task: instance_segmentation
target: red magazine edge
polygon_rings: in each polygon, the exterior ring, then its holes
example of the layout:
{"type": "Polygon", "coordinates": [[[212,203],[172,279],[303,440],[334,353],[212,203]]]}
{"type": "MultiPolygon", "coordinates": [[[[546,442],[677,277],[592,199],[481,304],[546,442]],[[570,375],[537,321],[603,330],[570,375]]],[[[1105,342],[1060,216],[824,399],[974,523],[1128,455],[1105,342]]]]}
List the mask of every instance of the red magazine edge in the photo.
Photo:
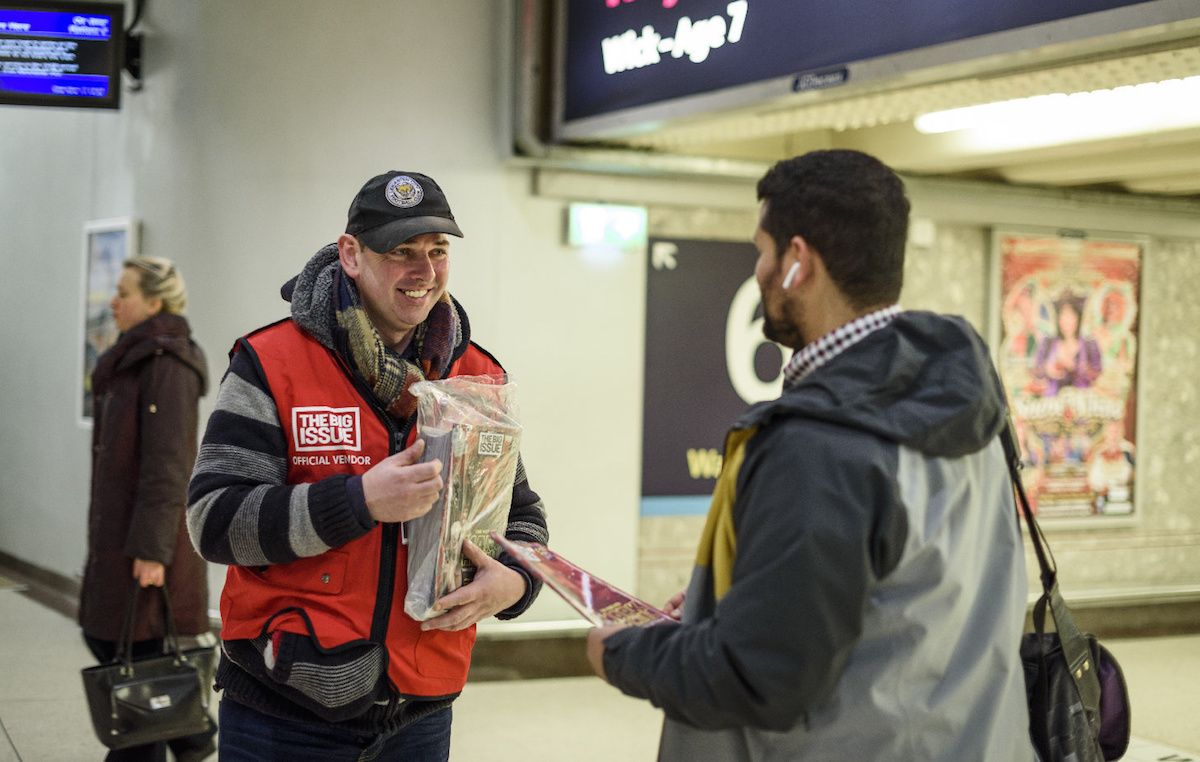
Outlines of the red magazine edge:
{"type": "Polygon", "coordinates": [[[553,590],[589,622],[597,626],[620,624],[643,626],[673,620],[666,612],[604,581],[541,543],[510,540],[493,531],[490,536],[523,567],[553,590]],[[586,586],[572,583],[569,576],[575,574],[585,578],[586,586]],[[597,598],[602,605],[597,609],[597,598]]]}

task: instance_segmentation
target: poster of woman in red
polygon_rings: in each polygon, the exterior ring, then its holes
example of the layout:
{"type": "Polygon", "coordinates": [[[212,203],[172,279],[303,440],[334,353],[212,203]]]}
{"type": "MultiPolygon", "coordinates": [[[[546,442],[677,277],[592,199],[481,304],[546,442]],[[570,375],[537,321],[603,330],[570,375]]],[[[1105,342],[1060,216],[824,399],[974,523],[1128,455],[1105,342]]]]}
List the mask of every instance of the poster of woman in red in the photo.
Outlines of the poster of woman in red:
{"type": "Polygon", "coordinates": [[[1138,289],[1143,245],[1139,242],[1022,232],[997,232],[996,244],[999,255],[1000,313],[999,369],[1010,400],[1025,463],[1026,487],[1041,517],[1096,517],[1133,514],[1136,471],[1136,378],[1138,335],[1138,289]]]}

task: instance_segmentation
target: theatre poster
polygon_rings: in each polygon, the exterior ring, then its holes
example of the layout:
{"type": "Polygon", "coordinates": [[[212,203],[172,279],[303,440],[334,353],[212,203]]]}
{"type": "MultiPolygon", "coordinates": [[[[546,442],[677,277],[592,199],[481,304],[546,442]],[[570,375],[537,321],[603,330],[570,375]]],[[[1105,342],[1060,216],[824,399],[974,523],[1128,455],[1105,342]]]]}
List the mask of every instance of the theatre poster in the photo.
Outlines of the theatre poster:
{"type": "Polygon", "coordinates": [[[1100,239],[1076,232],[1069,234],[996,231],[993,245],[998,258],[999,306],[998,366],[1011,406],[1024,461],[1023,480],[1039,517],[1087,519],[1098,523],[1109,517],[1134,515],[1137,468],[1137,364],[1139,340],[1139,284],[1144,243],[1136,240],[1100,239]]]}

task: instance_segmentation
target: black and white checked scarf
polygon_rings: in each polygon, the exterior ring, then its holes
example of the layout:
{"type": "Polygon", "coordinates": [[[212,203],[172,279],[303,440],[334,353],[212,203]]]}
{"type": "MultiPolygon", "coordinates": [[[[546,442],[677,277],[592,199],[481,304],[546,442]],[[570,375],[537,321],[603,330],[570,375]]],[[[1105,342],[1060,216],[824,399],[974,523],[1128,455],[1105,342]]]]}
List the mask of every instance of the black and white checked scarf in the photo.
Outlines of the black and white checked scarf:
{"type": "Polygon", "coordinates": [[[902,311],[899,305],[893,305],[860,317],[840,327],[803,347],[795,353],[784,369],[784,389],[790,388],[796,385],[805,377],[851,346],[860,341],[873,332],[891,323],[902,311]]]}

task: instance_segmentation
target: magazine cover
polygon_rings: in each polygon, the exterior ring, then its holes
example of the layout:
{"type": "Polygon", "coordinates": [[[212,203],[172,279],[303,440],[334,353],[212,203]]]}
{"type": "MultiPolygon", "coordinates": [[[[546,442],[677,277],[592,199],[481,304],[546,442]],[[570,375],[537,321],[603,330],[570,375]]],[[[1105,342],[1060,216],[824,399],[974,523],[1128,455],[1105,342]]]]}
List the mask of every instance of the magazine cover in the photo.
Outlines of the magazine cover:
{"type": "Polygon", "coordinates": [[[597,626],[617,624],[632,625],[648,625],[663,621],[674,621],[666,612],[613,586],[589,573],[540,543],[512,541],[493,531],[492,539],[531,573],[540,579],[565,600],[590,623],[597,626]]]}

